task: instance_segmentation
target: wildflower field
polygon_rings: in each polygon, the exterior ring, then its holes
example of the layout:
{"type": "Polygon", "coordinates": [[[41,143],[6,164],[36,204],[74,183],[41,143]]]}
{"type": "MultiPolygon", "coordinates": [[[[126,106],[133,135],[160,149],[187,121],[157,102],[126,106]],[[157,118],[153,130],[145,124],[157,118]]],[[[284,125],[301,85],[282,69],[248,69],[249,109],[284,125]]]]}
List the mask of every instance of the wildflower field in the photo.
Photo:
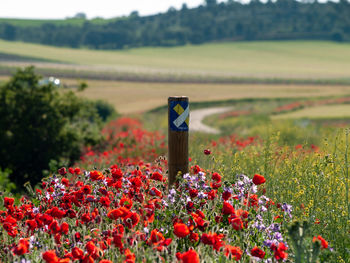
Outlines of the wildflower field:
{"type": "MultiPolygon", "coordinates": [[[[313,103],[290,101],[275,101],[267,104],[260,100],[260,104],[239,102],[235,104],[240,110],[208,118],[205,122],[216,125],[224,131],[223,135],[190,134],[190,173],[178,176],[178,182],[169,187],[167,180],[167,142],[164,130],[165,114],[155,113],[150,125],[137,118],[122,117],[108,123],[102,132],[106,138],[105,143],[98,146],[86,148],[79,161],[72,167],[60,166],[33,188],[28,185],[28,192],[20,196],[4,193],[0,210],[1,233],[0,254],[1,262],[129,262],[350,262],[349,141],[348,136],[349,132],[346,128],[330,129],[326,122],[321,123],[311,120],[294,122],[283,120],[272,120],[269,116],[297,109],[313,103]],[[266,113],[266,117],[261,117],[261,112],[266,113]],[[256,108],[262,109],[258,114],[256,108]]],[[[312,105],[325,105],[320,100],[312,105]]]]}

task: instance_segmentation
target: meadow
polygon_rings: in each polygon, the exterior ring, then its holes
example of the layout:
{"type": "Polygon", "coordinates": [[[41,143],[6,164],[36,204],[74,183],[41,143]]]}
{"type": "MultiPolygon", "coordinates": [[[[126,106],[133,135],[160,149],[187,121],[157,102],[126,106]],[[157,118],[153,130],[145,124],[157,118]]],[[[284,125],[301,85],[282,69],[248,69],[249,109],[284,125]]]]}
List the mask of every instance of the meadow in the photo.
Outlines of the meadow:
{"type": "MultiPolygon", "coordinates": [[[[167,187],[166,164],[166,145],[165,136],[158,132],[146,131],[139,120],[123,117],[109,123],[103,131],[108,141],[103,149],[86,149],[79,162],[72,167],[62,167],[55,171],[33,190],[28,185],[28,194],[15,201],[9,194],[5,194],[3,211],[1,215],[4,229],[2,233],[1,258],[6,262],[24,259],[36,262],[40,257],[46,262],[70,262],[80,260],[91,262],[137,262],[141,260],[148,262],[211,262],[214,258],[222,262],[249,262],[260,259],[275,262],[349,262],[349,188],[350,180],[348,170],[348,131],[337,131],[330,139],[319,145],[282,143],[280,137],[286,135],[279,131],[272,131],[268,134],[258,134],[254,137],[247,137],[236,134],[213,136],[202,134],[192,134],[190,140],[190,174],[179,178],[179,184],[172,189],[167,187]]],[[[257,123],[261,131],[265,125],[257,123]]],[[[299,129],[299,135],[305,130],[299,129]]]]}
{"type": "Polygon", "coordinates": [[[350,117],[350,105],[328,105],[326,106],[321,106],[304,109],[293,112],[279,115],[273,117],[273,119],[283,119],[308,118],[312,119],[319,118],[339,118],[341,119],[350,117]]]}

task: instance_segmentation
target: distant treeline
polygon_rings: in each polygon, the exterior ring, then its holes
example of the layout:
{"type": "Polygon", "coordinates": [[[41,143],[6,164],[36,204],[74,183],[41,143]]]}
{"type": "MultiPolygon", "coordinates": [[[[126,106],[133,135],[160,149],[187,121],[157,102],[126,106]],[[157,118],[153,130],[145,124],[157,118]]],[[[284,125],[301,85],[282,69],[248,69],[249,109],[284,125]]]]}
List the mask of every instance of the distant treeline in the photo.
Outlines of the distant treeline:
{"type": "Polygon", "coordinates": [[[270,0],[266,3],[253,0],[248,4],[243,4],[230,0],[223,3],[218,3],[214,0],[206,0],[204,4],[196,8],[190,9],[184,4],[180,10],[171,8],[165,13],[141,17],[135,11],[128,16],[113,20],[104,24],[97,24],[87,20],[82,25],[70,24],[58,24],[45,22],[39,26],[17,26],[3,21],[0,25],[0,38],[8,40],[17,40],[58,46],[81,47],[86,47],[98,49],[119,49],[131,47],[150,46],[172,46],[188,44],[198,44],[215,41],[272,40],[283,40],[306,39],[342,41],[350,41],[350,3],[346,0],[341,0],[337,2],[318,3],[317,1],[309,2],[300,2],[292,0],[279,0],[274,3],[270,0]]]}

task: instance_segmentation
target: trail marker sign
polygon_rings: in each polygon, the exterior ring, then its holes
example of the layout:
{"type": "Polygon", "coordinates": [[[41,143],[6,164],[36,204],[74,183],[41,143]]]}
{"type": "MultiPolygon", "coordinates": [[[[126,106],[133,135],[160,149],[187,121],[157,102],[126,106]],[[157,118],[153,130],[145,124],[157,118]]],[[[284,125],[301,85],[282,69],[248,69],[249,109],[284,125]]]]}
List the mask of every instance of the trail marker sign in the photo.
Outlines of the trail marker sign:
{"type": "Polygon", "coordinates": [[[180,101],[172,100],[169,102],[170,120],[170,129],[174,131],[188,131],[189,129],[189,106],[188,101],[180,101]]]}
{"type": "Polygon", "coordinates": [[[176,181],[176,178],[179,173],[183,174],[188,173],[188,142],[189,120],[189,102],[188,97],[181,96],[179,97],[169,97],[168,100],[168,171],[169,187],[176,181]]]}

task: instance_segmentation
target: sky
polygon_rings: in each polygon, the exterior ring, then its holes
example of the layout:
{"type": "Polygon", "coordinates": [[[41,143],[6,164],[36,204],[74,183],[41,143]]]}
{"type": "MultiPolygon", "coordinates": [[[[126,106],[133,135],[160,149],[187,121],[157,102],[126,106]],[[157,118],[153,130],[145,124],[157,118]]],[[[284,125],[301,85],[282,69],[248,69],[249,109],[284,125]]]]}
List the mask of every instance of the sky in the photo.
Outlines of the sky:
{"type": "Polygon", "coordinates": [[[188,7],[195,7],[204,3],[204,0],[0,0],[0,18],[23,18],[46,19],[63,19],[67,17],[72,17],[76,14],[82,12],[86,14],[89,19],[97,17],[109,18],[128,15],[133,11],[137,10],[140,15],[149,15],[167,11],[171,6],[177,9],[181,8],[182,4],[186,3],[188,7]]]}

